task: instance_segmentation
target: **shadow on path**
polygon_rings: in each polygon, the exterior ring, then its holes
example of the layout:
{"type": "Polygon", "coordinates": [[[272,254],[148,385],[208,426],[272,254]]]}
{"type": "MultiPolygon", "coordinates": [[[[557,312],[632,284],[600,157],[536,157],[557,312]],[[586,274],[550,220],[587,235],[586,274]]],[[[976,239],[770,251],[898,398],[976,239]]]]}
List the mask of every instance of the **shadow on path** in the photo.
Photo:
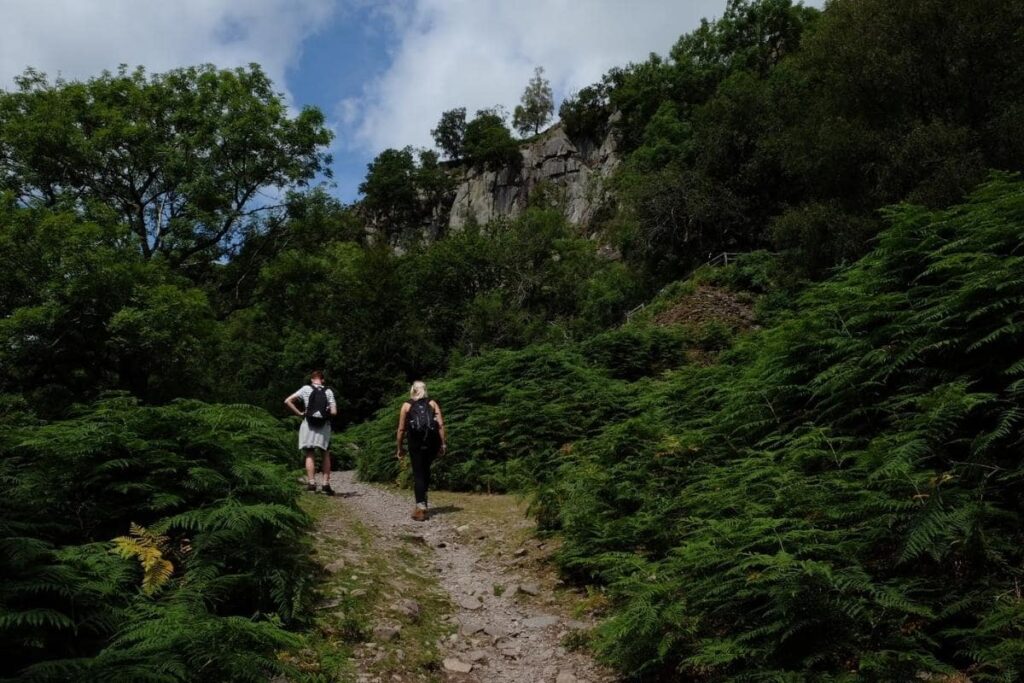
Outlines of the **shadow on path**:
{"type": "Polygon", "coordinates": [[[429,512],[431,516],[442,515],[462,511],[464,508],[454,505],[446,505],[442,506],[429,508],[429,512]]]}

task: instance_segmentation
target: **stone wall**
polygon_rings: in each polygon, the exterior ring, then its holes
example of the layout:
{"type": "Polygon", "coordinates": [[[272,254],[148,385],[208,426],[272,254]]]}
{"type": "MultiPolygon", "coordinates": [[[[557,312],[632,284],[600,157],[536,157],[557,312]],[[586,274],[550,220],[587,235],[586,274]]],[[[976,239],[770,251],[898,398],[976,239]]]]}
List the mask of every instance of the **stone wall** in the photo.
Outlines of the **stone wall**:
{"type": "Polygon", "coordinates": [[[517,216],[524,210],[532,193],[540,187],[544,187],[546,196],[554,198],[572,224],[587,226],[607,197],[606,181],[619,162],[613,135],[609,134],[600,146],[585,142],[573,143],[559,122],[536,139],[521,146],[522,163],[519,169],[505,168],[494,170],[459,168],[454,171],[457,175],[457,187],[448,220],[448,230],[457,230],[472,218],[482,224],[496,218],[517,216]]]}

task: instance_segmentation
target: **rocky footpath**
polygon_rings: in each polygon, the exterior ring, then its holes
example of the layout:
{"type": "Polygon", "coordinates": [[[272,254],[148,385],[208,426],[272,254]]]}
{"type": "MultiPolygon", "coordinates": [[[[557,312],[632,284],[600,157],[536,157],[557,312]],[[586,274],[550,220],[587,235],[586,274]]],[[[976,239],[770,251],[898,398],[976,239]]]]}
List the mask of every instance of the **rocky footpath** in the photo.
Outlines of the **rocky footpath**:
{"type": "MultiPolygon", "coordinates": [[[[430,521],[419,523],[410,520],[411,497],[356,481],[352,472],[334,474],[335,487],[342,494],[330,501],[361,521],[374,537],[374,545],[413,548],[431,570],[436,584],[448,597],[450,612],[444,618],[448,634],[437,641],[442,677],[456,681],[573,683],[610,681],[612,677],[584,653],[565,648],[565,638],[585,631],[591,624],[570,618],[547,594],[549,586],[525,570],[526,548],[511,548],[500,557],[483,552],[485,541],[472,524],[452,525],[442,505],[430,521]]],[[[404,636],[400,622],[389,623],[386,619],[372,628],[372,642],[354,654],[368,665],[357,673],[357,681],[405,680],[404,676],[394,673],[382,677],[372,672],[372,658],[379,658],[380,643],[400,645],[404,636]]],[[[391,613],[400,613],[401,620],[417,619],[420,608],[415,596],[387,599],[391,613]]],[[[402,567],[390,567],[391,572],[399,572],[402,567]]]]}

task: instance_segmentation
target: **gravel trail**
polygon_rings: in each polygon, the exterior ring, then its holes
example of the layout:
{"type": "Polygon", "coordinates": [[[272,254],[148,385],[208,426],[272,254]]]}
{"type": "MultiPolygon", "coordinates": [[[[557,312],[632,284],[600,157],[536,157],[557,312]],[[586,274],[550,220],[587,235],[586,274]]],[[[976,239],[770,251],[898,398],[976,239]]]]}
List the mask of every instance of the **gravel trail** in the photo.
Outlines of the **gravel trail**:
{"type": "Polygon", "coordinates": [[[335,472],[332,478],[341,503],[348,507],[386,543],[422,542],[431,549],[438,583],[449,594],[453,610],[451,618],[459,631],[443,643],[444,671],[449,680],[492,682],[596,683],[615,680],[584,653],[566,650],[561,644],[562,638],[574,629],[587,628],[589,624],[569,619],[553,607],[530,604],[537,600],[523,600],[522,592],[532,598],[538,586],[511,568],[480,554],[466,535],[447,522],[442,513],[425,522],[415,522],[410,517],[412,506],[411,495],[400,496],[390,491],[357,481],[354,472],[335,472]],[[499,596],[495,595],[494,586],[509,587],[499,596]]]}

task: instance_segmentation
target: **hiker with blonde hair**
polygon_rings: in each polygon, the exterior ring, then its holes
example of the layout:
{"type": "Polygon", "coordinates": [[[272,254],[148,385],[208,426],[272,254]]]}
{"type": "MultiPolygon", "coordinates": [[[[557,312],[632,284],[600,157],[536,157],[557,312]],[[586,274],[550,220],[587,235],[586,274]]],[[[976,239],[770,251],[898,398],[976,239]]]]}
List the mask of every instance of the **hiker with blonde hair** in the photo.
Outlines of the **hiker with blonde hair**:
{"type": "Polygon", "coordinates": [[[404,438],[408,435],[408,451],[411,462],[414,481],[414,493],[416,505],[411,517],[417,521],[425,521],[428,517],[427,494],[430,478],[430,466],[437,456],[446,452],[446,431],[441,410],[437,402],[429,397],[425,383],[421,381],[415,381],[410,388],[410,399],[403,403],[398,420],[396,457],[401,461],[404,457],[403,444],[404,438]]]}

